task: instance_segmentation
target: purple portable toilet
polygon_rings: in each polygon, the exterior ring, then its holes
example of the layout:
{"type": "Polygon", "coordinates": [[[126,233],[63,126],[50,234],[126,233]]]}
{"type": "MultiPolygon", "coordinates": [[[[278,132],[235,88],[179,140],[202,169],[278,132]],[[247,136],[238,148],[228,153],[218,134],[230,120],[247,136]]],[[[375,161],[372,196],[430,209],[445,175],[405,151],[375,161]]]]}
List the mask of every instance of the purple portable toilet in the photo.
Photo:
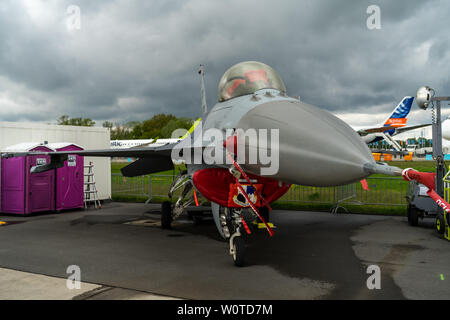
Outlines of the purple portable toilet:
{"type": "MultiPolygon", "coordinates": [[[[68,155],[68,158],[65,162],[63,167],[56,169],[55,189],[56,197],[56,204],[55,209],[58,211],[62,210],[80,208],[84,207],[84,159],[82,156],[74,155],[68,155]]],[[[48,146],[56,151],[65,151],[84,150],[82,147],[73,143],[67,143],[63,142],[61,143],[50,143],[48,146]]]]}
{"type": "MultiPolygon", "coordinates": [[[[54,190],[54,171],[52,170],[46,172],[31,174],[29,169],[33,166],[41,164],[45,164],[50,161],[49,156],[35,155],[7,158],[1,158],[1,211],[5,213],[24,214],[30,214],[35,212],[48,211],[55,211],[54,190]]],[[[32,151],[53,152],[54,150],[45,145],[37,143],[23,143],[11,146],[3,150],[7,152],[27,152],[32,151]]]]}

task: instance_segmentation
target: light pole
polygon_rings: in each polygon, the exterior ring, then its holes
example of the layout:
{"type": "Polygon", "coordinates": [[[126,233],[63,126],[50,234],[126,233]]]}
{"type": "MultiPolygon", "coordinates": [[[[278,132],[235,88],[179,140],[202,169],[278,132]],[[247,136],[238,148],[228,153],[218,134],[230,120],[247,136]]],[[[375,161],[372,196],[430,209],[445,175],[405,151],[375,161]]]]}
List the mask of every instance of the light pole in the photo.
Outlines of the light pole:
{"type": "Polygon", "coordinates": [[[421,109],[426,110],[431,103],[432,111],[432,139],[433,157],[436,161],[436,192],[442,197],[444,196],[443,179],[445,172],[444,157],[442,147],[442,137],[441,114],[441,101],[450,101],[450,96],[435,97],[435,90],[427,86],[423,86],[418,89],[416,96],[416,103],[421,109]]]}

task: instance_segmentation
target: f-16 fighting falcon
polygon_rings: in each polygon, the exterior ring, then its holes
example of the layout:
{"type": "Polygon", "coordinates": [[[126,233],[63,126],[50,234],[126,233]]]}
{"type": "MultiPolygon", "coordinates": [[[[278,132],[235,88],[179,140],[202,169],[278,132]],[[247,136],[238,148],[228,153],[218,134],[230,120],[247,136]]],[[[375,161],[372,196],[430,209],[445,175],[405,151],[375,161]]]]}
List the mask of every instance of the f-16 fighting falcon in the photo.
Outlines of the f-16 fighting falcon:
{"type": "MultiPolygon", "coordinates": [[[[76,154],[83,156],[112,157],[131,157],[139,159],[122,169],[123,176],[138,176],[173,169],[173,161],[184,160],[187,169],[175,178],[170,188],[168,196],[175,201],[162,202],[161,222],[162,228],[171,228],[171,223],[181,215],[187,207],[197,202],[200,196],[210,201],[215,223],[221,236],[229,242],[229,252],[237,266],[244,265],[245,251],[244,234],[250,234],[248,214],[264,223],[270,236],[275,235],[267,220],[271,203],[286,193],[292,184],[315,186],[337,186],[359,181],[374,173],[401,175],[401,169],[376,163],[366,144],[351,127],[331,113],[287,95],[285,85],[275,70],[262,62],[249,61],[236,64],[227,70],[219,81],[217,103],[211,110],[207,109],[203,72],[200,68],[202,121],[190,135],[176,143],[114,150],[95,150],[43,153],[51,157],[50,163],[32,168],[32,172],[38,173],[63,166],[69,155],[76,154]]],[[[24,155],[15,153],[2,155],[7,157],[24,155]]]]}

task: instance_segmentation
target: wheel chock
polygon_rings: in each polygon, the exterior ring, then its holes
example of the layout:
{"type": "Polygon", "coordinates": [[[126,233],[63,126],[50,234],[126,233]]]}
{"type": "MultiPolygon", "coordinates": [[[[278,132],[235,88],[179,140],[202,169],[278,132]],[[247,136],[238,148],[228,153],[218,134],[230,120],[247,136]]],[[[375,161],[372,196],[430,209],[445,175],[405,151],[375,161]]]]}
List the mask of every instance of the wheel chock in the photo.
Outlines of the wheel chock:
{"type": "MultiPolygon", "coordinates": [[[[257,228],[260,229],[265,229],[266,227],[267,226],[263,223],[257,223],[257,228]]],[[[270,226],[268,227],[275,228],[277,227],[272,223],[270,222],[266,223],[270,226]]]]}
{"type": "MultiPolygon", "coordinates": [[[[257,219],[256,219],[254,220],[253,220],[252,224],[256,226],[257,226],[258,229],[262,229],[266,228],[265,224],[257,221],[257,219]]],[[[273,228],[277,228],[273,223],[269,222],[268,223],[266,223],[270,226],[269,227],[273,228]]]]}

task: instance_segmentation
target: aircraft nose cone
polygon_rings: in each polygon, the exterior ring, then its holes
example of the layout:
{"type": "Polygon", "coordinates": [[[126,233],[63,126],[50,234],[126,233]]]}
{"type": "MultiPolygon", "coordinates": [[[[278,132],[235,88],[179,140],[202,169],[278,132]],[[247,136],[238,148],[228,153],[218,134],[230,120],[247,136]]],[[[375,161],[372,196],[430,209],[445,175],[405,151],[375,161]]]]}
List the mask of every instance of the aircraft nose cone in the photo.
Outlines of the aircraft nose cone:
{"type": "MultiPolygon", "coordinates": [[[[282,181],[296,184],[318,186],[328,186],[348,184],[365,178],[369,175],[364,169],[365,164],[375,162],[367,146],[353,129],[344,122],[330,113],[316,107],[295,100],[285,100],[264,103],[252,109],[241,118],[237,127],[245,130],[252,129],[279,129],[279,164],[278,171],[271,177],[282,181]]],[[[248,164],[243,166],[251,173],[260,174],[261,166],[248,164]]],[[[274,150],[269,143],[269,153],[274,150]]]]}

